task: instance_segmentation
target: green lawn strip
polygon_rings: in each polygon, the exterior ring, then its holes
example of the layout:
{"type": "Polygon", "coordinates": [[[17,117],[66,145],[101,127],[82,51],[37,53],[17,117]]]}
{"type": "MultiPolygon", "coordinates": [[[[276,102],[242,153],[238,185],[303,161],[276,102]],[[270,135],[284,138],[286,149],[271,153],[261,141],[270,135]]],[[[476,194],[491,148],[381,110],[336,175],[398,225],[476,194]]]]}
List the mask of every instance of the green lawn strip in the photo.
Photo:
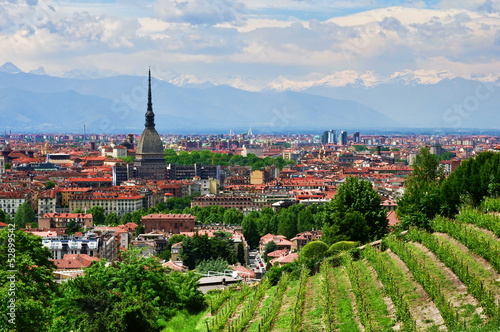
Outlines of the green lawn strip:
{"type": "Polygon", "coordinates": [[[407,331],[411,331],[415,329],[416,325],[410,311],[410,303],[421,297],[415,291],[415,286],[406,276],[406,275],[397,264],[397,263],[392,260],[387,253],[378,253],[370,246],[366,246],[363,252],[365,257],[366,257],[376,272],[379,280],[383,283],[386,292],[391,298],[396,307],[396,312],[399,319],[403,322],[404,328],[407,331]],[[384,256],[385,260],[381,258],[384,256]]]}
{"type": "Polygon", "coordinates": [[[439,216],[438,216],[431,221],[431,226],[434,231],[445,233],[452,237],[466,246],[472,251],[489,261],[496,271],[500,272],[500,242],[497,238],[486,233],[472,226],[458,222],[452,221],[439,216]]]}
{"type": "Polygon", "coordinates": [[[364,260],[353,261],[348,258],[346,267],[356,299],[357,304],[363,324],[367,330],[382,331],[391,331],[395,323],[389,316],[388,310],[381,291],[378,287],[369,268],[364,260]]]}
{"type": "Polygon", "coordinates": [[[443,288],[451,283],[442,272],[439,267],[435,265],[429,257],[414,245],[405,242],[390,236],[385,241],[389,247],[405,264],[412,273],[415,280],[420,283],[427,293],[432,299],[439,310],[448,328],[452,331],[458,324],[455,313],[455,308],[451,308],[443,288]]]}
{"type": "Polygon", "coordinates": [[[332,332],[333,328],[333,324],[334,316],[332,300],[333,300],[333,287],[332,282],[331,271],[332,267],[325,261],[321,265],[320,273],[321,287],[320,291],[322,295],[323,318],[323,322],[325,327],[325,331],[332,332]]]}
{"type": "Polygon", "coordinates": [[[500,219],[498,216],[491,214],[486,214],[478,210],[470,208],[461,209],[460,213],[456,217],[457,221],[464,223],[474,224],[478,227],[486,229],[494,233],[498,237],[500,237],[500,219]]]}
{"type": "Polygon", "coordinates": [[[449,236],[449,235],[441,233],[434,233],[433,236],[440,239],[441,244],[447,247],[455,256],[460,266],[468,266],[468,269],[478,280],[483,282],[483,286],[485,290],[493,295],[496,299],[500,299],[500,275],[491,265],[488,261],[471,251],[469,251],[467,247],[449,236]]]}
{"type": "Polygon", "coordinates": [[[246,331],[249,332],[258,332],[259,330],[258,328],[262,318],[264,314],[271,304],[272,301],[277,289],[277,286],[272,286],[267,292],[267,297],[261,302],[260,307],[258,307],[246,331]]]}
{"type": "Polygon", "coordinates": [[[306,290],[304,307],[302,311],[302,326],[300,331],[310,332],[321,331],[325,331],[324,322],[323,311],[324,305],[321,280],[322,274],[318,273],[317,274],[309,278],[306,285],[306,290]]]}
{"type": "MultiPolygon", "coordinates": [[[[475,260],[469,255],[463,251],[456,245],[452,243],[443,236],[432,235],[422,230],[412,229],[408,232],[407,237],[413,240],[421,243],[434,253],[438,259],[451,269],[454,273],[467,287],[467,291],[477,299],[489,317],[495,318],[498,314],[498,308],[494,296],[489,293],[484,284],[484,278],[488,275],[494,275],[483,268],[481,264],[475,260]]],[[[476,316],[475,322],[479,321],[476,316]]]]}
{"type": "Polygon", "coordinates": [[[350,285],[349,280],[343,267],[337,267],[332,269],[331,270],[333,292],[334,296],[332,300],[333,304],[332,310],[334,311],[334,323],[335,329],[342,332],[359,331],[359,325],[355,318],[355,313],[353,309],[353,305],[350,294],[350,285]]]}
{"type": "Polygon", "coordinates": [[[272,331],[284,331],[289,332],[291,327],[290,323],[294,315],[294,310],[297,296],[299,289],[299,280],[294,280],[289,282],[289,286],[287,290],[284,295],[280,308],[278,315],[276,316],[274,325],[272,331]]]}

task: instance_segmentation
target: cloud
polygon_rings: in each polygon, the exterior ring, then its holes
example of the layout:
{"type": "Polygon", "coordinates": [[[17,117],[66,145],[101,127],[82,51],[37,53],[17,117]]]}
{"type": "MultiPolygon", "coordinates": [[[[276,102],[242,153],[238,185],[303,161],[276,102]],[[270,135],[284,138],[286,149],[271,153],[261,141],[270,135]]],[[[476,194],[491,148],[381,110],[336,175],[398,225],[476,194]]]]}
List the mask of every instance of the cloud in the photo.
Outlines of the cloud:
{"type": "Polygon", "coordinates": [[[244,20],[243,15],[246,10],[244,5],[238,1],[222,0],[158,0],[153,6],[158,17],[170,22],[180,22],[189,23],[195,25],[214,25],[220,23],[229,22],[235,24],[240,24],[244,20]]]}

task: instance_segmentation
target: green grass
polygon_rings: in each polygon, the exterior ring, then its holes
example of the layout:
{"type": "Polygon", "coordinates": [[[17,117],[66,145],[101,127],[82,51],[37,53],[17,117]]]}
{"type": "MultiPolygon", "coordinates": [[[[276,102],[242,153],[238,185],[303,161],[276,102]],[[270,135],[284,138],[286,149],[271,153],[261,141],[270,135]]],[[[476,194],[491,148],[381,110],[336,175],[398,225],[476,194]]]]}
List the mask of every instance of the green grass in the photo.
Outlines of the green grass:
{"type": "Polygon", "coordinates": [[[195,331],[200,332],[206,332],[206,318],[209,313],[210,308],[195,315],[191,315],[185,311],[180,312],[175,316],[167,322],[167,327],[162,330],[162,332],[191,332],[195,331]]]}
{"type": "MultiPolygon", "coordinates": [[[[353,263],[354,269],[358,274],[358,279],[360,286],[361,293],[363,296],[363,304],[360,298],[357,298],[358,310],[360,312],[366,311],[369,315],[369,319],[365,328],[370,329],[376,331],[392,331],[392,327],[394,326],[395,322],[388,317],[389,315],[386,304],[383,298],[382,290],[379,289],[375,281],[371,271],[368,267],[365,260],[360,260],[353,263]]],[[[353,289],[355,286],[355,280],[351,278],[351,282],[353,289]]],[[[350,265],[345,268],[350,270],[350,265]]],[[[350,274],[352,277],[354,274],[350,274]]]]}
{"type": "Polygon", "coordinates": [[[294,311],[296,299],[298,291],[299,280],[294,280],[289,283],[289,287],[284,296],[282,302],[281,308],[277,317],[275,321],[273,331],[287,332],[290,331],[291,322],[294,315],[294,311]]]}
{"type": "MultiPolygon", "coordinates": [[[[444,293],[446,298],[449,299],[454,298],[455,302],[462,303],[464,299],[465,295],[457,293],[457,289],[447,277],[442,270],[433,259],[429,257],[427,253],[426,253],[415,245],[411,243],[407,243],[407,247],[417,259],[421,262],[425,261],[425,268],[440,286],[441,291],[444,293]]],[[[465,310],[465,307],[462,305],[454,308],[459,311],[459,319],[461,320],[465,319],[470,320],[472,317],[470,310],[465,310]]]]}
{"type": "Polygon", "coordinates": [[[258,332],[258,327],[261,320],[261,319],[268,308],[270,306],[277,289],[277,286],[272,286],[268,291],[268,297],[263,301],[261,306],[258,310],[254,315],[252,319],[253,323],[251,324],[247,330],[247,332],[258,332]]]}
{"type": "Polygon", "coordinates": [[[349,294],[350,287],[347,276],[343,268],[344,267],[339,267],[331,269],[333,296],[332,301],[334,308],[330,308],[334,311],[334,321],[335,329],[344,332],[350,332],[359,331],[358,323],[355,321],[351,298],[349,294]]]}
{"type": "Polygon", "coordinates": [[[301,331],[311,332],[325,331],[323,323],[324,321],[323,313],[323,309],[324,305],[322,297],[321,279],[322,275],[319,273],[309,278],[306,285],[306,291],[304,308],[302,314],[302,327],[301,331]]]}
{"type": "Polygon", "coordinates": [[[446,236],[433,234],[432,236],[439,239],[442,246],[450,250],[454,254],[455,254],[459,261],[463,261],[464,265],[468,266],[469,270],[474,273],[476,278],[483,281],[485,288],[490,290],[494,293],[500,293],[500,282],[496,280],[496,274],[493,269],[489,270],[487,269],[480,263],[469,253],[465,252],[456,244],[449,240],[446,236]]]}

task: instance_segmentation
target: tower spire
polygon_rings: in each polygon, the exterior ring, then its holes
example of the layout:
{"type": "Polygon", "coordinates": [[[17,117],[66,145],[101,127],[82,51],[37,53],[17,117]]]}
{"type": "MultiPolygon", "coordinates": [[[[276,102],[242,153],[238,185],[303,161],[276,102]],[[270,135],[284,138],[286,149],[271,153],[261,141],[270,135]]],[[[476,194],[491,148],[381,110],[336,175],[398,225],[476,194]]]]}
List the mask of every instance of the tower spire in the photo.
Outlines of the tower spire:
{"type": "Polygon", "coordinates": [[[147,106],[146,119],[145,126],[148,128],[154,128],[155,126],[154,119],[154,115],[152,105],[151,83],[151,71],[149,67],[149,73],[148,92],[148,102],[147,106]]]}

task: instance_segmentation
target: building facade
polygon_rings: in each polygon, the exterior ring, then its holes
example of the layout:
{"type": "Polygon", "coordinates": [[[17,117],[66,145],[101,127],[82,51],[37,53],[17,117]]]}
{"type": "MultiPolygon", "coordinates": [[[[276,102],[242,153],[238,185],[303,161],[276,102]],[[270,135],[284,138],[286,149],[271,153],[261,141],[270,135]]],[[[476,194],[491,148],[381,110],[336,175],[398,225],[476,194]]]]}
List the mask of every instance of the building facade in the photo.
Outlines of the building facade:
{"type": "Polygon", "coordinates": [[[189,214],[151,214],[141,218],[141,223],[144,227],[147,233],[152,232],[157,230],[164,233],[179,234],[182,232],[193,232],[196,220],[196,217],[189,214]]]}

